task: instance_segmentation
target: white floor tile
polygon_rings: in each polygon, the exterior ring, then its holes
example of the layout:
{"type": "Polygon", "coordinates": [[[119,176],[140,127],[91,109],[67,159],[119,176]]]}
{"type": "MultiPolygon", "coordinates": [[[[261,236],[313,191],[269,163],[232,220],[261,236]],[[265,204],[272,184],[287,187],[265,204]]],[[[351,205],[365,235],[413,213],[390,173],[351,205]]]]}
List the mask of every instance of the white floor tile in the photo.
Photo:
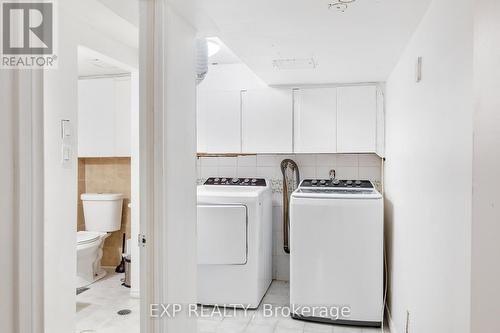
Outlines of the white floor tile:
{"type": "MultiPolygon", "coordinates": [[[[260,307],[255,310],[248,310],[246,314],[243,310],[231,311],[224,316],[218,316],[206,318],[198,318],[197,323],[197,333],[379,333],[381,329],[367,329],[318,324],[295,320],[280,311],[285,306],[289,306],[289,282],[273,281],[260,307]],[[264,312],[263,304],[271,304],[273,313],[278,315],[269,316],[269,312],[264,312]]],[[[140,324],[139,299],[131,298],[128,289],[122,286],[120,279],[124,276],[110,271],[106,278],[90,286],[90,289],[77,296],[76,313],[76,333],[138,333],[140,324]],[[117,311],[121,309],[131,309],[132,313],[125,316],[118,316],[117,311]]]]}

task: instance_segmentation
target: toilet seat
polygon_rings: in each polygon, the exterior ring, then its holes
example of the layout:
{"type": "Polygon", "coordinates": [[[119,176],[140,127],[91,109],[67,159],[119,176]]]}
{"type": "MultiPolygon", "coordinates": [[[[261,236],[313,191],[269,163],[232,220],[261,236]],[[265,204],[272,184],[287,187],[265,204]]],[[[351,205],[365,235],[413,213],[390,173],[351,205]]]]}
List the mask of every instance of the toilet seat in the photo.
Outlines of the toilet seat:
{"type": "Polygon", "coordinates": [[[104,233],[92,232],[84,231],[81,231],[77,232],[77,245],[83,245],[95,242],[100,238],[102,237],[104,233]]]}

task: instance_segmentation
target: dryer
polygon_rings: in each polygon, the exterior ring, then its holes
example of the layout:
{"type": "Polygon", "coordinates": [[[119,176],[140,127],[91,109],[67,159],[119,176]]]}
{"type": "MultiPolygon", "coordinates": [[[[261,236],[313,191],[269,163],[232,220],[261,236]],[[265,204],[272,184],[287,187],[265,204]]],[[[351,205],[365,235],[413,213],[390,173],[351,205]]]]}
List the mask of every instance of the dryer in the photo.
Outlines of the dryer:
{"type": "Polygon", "coordinates": [[[266,179],[246,178],[221,178],[209,178],[203,185],[198,186],[197,231],[198,274],[197,278],[198,294],[198,303],[206,305],[231,306],[242,306],[256,309],[272,281],[272,197],[270,185],[266,179]]]}
{"type": "Polygon", "coordinates": [[[368,180],[317,180],[309,179],[302,182],[297,190],[292,194],[290,207],[290,300],[293,318],[298,319],[336,324],[380,327],[383,319],[383,229],[383,197],[368,180]],[[340,312],[342,308],[347,308],[343,316],[340,312]],[[333,310],[326,313],[323,308],[333,310]]]}

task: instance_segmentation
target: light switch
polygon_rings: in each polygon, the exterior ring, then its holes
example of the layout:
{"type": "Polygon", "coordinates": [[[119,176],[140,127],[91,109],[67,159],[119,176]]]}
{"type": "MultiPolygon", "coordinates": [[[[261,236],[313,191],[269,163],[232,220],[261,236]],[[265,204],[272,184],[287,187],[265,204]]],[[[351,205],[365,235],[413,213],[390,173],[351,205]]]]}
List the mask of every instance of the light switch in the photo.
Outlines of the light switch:
{"type": "Polygon", "coordinates": [[[70,161],[71,157],[71,147],[68,145],[63,145],[62,150],[62,162],[65,163],[70,161]]]}
{"type": "Polygon", "coordinates": [[[61,123],[61,132],[62,140],[71,136],[71,125],[69,120],[62,120],[61,123]]]}

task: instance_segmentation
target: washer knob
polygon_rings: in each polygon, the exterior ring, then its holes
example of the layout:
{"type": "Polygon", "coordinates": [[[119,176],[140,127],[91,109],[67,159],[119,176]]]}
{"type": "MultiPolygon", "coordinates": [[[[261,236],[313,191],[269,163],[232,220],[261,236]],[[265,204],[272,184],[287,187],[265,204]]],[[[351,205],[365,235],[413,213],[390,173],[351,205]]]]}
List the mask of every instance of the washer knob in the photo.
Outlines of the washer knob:
{"type": "Polygon", "coordinates": [[[249,183],[250,181],[251,180],[247,178],[243,181],[246,183],[249,183]]]}
{"type": "Polygon", "coordinates": [[[250,181],[253,183],[257,183],[257,179],[254,178],[250,181]]]}
{"type": "Polygon", "coordinates": [[[323,185],[327,183],[326,182],[325,180],[321,180],[320,183],[321,184],[323,185]]]}
{"type": "Polygon", "coordinates": [[[350,180],[349,180],[345,183],[348,185],[352,185],[354,183],[350,180]]]}
{"type": "Polygon", "coordinates": [[[226,178],[221,178],[223,179],[220,181],[225,182],[228,180],[226,178]]]}
{"type": "Polygon", "coordinates": [[[356,180],[355,184],[359,186],[360,185],[363,183],[359,180],[356,180]]]}
{"type": "Polygon", "coordinates": [[[334,179],[332,183],[335,185],[339,185],[340,183],[341,182],[337,179],[335,179],[335,181],[334,179]]]}
{"type": "Polygon", "coordinates": [[[317,184],[318,181],[316,180],[312,180],[311,184],[312,183],[313,184],[317,184]]]}
{"type": "Polygon", "coordinates": [[[214,180],[215,182],[219,182],[221,180],[219,178],[215,178],[214,180]]]}
{"type": "Polygon", "coordinates": [[[239,179],[238,178],[234,178],[231,180],[233,184],[237,184],[239,181],[239,179]]]}

